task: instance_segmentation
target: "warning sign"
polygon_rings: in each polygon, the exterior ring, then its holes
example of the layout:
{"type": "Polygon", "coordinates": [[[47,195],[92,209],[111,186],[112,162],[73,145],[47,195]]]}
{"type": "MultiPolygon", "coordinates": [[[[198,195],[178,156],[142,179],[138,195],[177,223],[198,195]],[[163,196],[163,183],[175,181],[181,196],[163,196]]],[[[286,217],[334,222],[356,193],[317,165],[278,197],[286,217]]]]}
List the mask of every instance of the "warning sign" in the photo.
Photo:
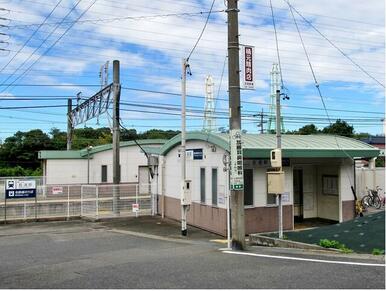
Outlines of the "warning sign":
{"type": "Polygon", "coordinates": [[[139,212],[139,204],[132,204],[132,211],[135,213],[139,212]]]}

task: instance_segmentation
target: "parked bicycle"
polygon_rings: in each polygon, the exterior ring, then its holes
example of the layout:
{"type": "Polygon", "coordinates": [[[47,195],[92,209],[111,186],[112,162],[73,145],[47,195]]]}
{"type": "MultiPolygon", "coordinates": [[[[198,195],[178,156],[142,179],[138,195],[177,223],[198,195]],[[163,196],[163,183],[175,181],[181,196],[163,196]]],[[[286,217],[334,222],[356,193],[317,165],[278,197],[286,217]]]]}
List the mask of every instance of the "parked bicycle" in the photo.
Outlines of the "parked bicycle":
{"type": "MultiPolygon", "coordinates": [[[[367,195],[366,195],[362,198],[361,203],[364,209],[368,208],[369,207],[374,207],[378,209],[380,209],[382,205],[382,202],[379,194],[378,194],[382,189],[378,186],[377,185],[376,190],[370,189],[366,187],[367,195]]],[[[383,198],[383,205],[384,203],[384,196],[383,198]]]]}

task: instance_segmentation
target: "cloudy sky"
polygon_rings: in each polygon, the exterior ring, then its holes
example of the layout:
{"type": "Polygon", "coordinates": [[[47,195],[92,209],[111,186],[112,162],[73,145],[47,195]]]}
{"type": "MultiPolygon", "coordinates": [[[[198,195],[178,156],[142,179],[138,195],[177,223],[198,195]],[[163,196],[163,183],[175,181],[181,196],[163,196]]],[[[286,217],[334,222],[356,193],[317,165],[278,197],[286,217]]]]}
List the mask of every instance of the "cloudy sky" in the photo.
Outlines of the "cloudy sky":
{"type": "MultiPolygon", "coordinates": [[[[188,56],[204,25],[213,0],[154,0],[150,1],[84,0],[0,0],[0,44],[0,138],[4,139],[15,132],[38,128],[48,132],[53,127],[66,129],[66,97],[74,97],[79,91],[86,98],[98,91],[100,65],[118,58],[121,64],[122,102],[122,117],[124,126],[143,131],[153,128],[179,129],[179,120],[181,59],[188,56]],[[31,108],[13,109],[8,107],[29,107],[61,104],[60,108],[31,108]]],[[[295,16],[331,119],[343,118],[355,127],[355,132],[383,133],[385,67],[385,6],[382,0],[291,0],[295,16]],[[340,52],[310,26],[296,11],[304,17],[338,48],[340,52]]],[[[321,128],[329,124],[288,6],[284,0],[271,0],[276,24],[283,81],[290,99],[282,102],[285,129],[293,130],[311,122],[321,128]]],[[[217,0],[202,38],[189,60],[192,76],[188,76],[188,130],[202,129],[206,75],[213,75],[216,104],[216,127],[227,127],[227,27],[224,0],[217,0]]],[[[278,61],[270,4],[269,0],[240,0],[240,43],[255,46],[255,90],[242,90],[243,129],[258,133],[256,114],[262,111],[269,115],[270,71],[273,63],[278,61]]],[[[109,126],[108,114],[98,119],[87,122],[86,126],[109,126]]],[[[110,82],[112,73],[110,65],[110,82]]]]}

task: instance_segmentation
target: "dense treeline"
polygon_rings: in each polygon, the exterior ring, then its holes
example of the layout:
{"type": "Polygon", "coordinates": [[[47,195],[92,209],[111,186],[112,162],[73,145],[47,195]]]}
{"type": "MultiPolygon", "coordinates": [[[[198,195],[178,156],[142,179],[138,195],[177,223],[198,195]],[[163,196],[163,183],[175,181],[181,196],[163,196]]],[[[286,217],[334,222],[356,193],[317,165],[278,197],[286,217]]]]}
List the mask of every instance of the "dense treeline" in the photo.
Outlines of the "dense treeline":
{"type": "MultiPolygon", "coordinates": [[[[36,129],[25,132],[18,131],[12,136],[5,139],[3,143],[0,143],[0,176],[26,176],[41,175],[40,162],[38,159],[38,151],[43,150],[65,150],[67,137],[66,133],[54,127],[48,134],[39,129],[36,129]]],[[[111,143],[113,138],[109,127],[95,129],[86,127],[74,130],[72,149],[76,150],[84,148],[90,145],[94,146],[111,143]]],[[[355,133],[353,127],[344,121],[339,119],[334,123],[319,130],[313,123],[293,131],[287,131],[288,134],[300,134],[304,135],[311,134],[334,134],[356,138],[365,138],[370,135],[366,133],[355,133]]],[[[121,130],[121,141],[127,141],[137,139],[169,139],[178,134],[180,131],[152,129],[139,134],[135,129],[121,130]]],[[[226,132],[226,129],[220,129],[221,132],[226,132]]],[[[378,159],[380,163],[385,160],[378,159]]]]}
{"type": "MultiPolygon", "coordinates": [[[[7,138],[0,145],[0,176],[28,176],[41,175],[40,162],[38,158],[38,151],[43,150],[66,150],[67,133],[54,127],[48,134],[39,129],[36,129],[25,132],[18,131],[12,136],[7,138]]],[[[74,130],[72,149],[76,150],[84,148],[90,145],[94,146],[98,145],[107,144],[112,142],[112,135],[109,128],[101,128],[95,129],[87,127],[74,130]]],[[[139,134],[135,129],[121,130],[121,141],[127,141],[137,139],[169,139],[178,134],[180,131],[167,130],[167,131],[155,129],[149,130],[139,134]]]]}

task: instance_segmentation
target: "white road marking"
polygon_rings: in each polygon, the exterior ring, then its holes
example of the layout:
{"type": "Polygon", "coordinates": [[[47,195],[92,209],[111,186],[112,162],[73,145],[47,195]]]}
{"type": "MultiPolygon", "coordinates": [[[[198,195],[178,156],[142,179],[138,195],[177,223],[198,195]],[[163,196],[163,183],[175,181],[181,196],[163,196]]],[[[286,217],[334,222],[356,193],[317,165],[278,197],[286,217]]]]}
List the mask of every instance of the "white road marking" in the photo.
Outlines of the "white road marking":
{"type": "Polygon", "coordinates": [[[251,253],[234,251],[223,251],[223,253],[248,256],[262,257],[279,259],[292,260],[303,261],[316,262],[323,263],[338,264],[353,265],[368,266],[385,267],[385,264],[364,263],[360,262],[353,262],[339,261],[323,260],[317,259],[301,258],[284,256],[268,255],[251,253]]]}

